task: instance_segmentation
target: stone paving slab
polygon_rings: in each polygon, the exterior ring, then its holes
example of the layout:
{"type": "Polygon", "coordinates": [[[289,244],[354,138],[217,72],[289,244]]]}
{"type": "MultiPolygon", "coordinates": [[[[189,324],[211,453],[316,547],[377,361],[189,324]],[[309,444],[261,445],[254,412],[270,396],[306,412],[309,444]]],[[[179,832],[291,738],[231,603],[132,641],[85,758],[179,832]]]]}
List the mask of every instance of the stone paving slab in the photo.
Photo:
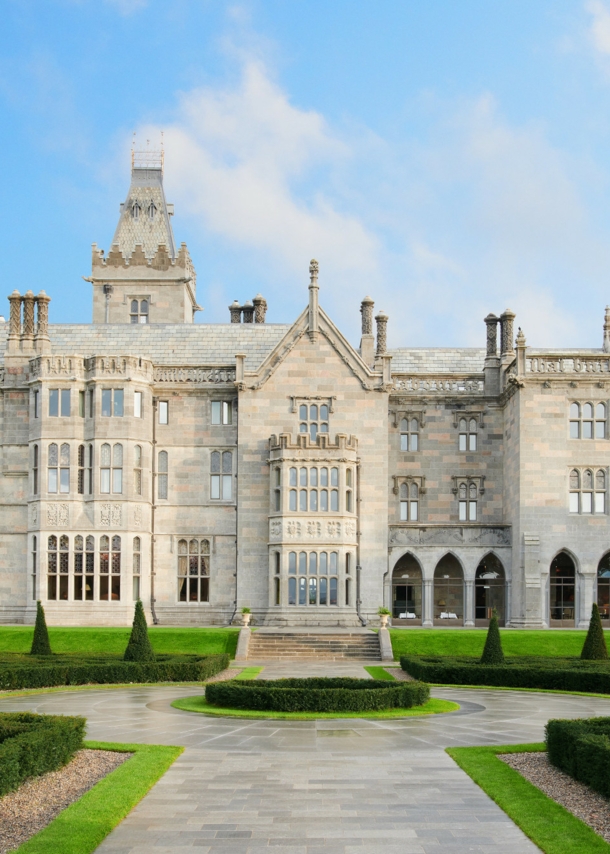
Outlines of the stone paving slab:
{"type": "MultiPolygon", "coordinates": [[[[461,711],[447,715],[391,720],[344,719],[309,721],[285,721],[211,718],[170,708],[173,698],[202,693],[200,688],[139,686],[129,689],[107,689],[67,692],[0,700],[0,709],[86,715],[91,739],[186,745],[187,749],[151,791],[98,849],[99,854],[166,854],[187,851],[211,854],[394,854],[532,854],[538,850],[505,815],[452,761],[443,748],[452,745],[495,744],[542,740],[547,718],[610,715],[610,700],[560,695],[461,689],[434,689],[433,695],[461,702],[461,711]]],[[[295,675],[276,662],[265,666],[264,677],[295,675]]],[[[337,663],[301,668],[308,676],[317,671],[339,675],[337,663]]],[[[361,664],[349,662],[350,675],[365,675],[361,664]]]]}

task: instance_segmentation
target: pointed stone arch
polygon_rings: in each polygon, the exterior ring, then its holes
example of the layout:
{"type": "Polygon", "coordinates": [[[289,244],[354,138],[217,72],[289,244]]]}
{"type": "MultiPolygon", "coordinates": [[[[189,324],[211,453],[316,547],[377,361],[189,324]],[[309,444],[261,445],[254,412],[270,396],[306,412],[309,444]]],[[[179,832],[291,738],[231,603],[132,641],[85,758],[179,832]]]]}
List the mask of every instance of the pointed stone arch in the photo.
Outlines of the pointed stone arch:
{"type": "Polygon", "coordinates": [[[549,572],[549,626],[554,627],[574,627],[576,614],[576,580],[578,564],[577,559],[569,548],[561,548],[550,561],[549,572]]]}
{"type": "Polygon", "coordinates": [[[499,625],[504,627],[506,618],[506,572],[502,561],[492,548],[480,561],[475,572],[475,585],[474,589],[475,603],[475,626],[488,627],[494,609],[497,614],[499,625]]]}
{"type": "Polygon", "coordinates": [[[393,625],[421,625],[423,618],[423,567],[420,561],[412,551],[407,551],[395,562],[392,574],[392,594],[391,599],[392,621],[393,625]]]}
{"type": "Polygon", "coordinates": [[[610,625],[610,549],[603,554],[598,563],[596,577],[596,582],[597,586],[596,593],[596,598],[601,618],[604,625],[610,625]]]}
{"type": "Polygon", "coordinates": [[[434,574],[433,611],[434,625],[443,626],[455,626],[464,624],[464,606],[465,602],[464,585],[465,568],[463,563],[455,552],[448,550],[437,563],[434,574]]]}

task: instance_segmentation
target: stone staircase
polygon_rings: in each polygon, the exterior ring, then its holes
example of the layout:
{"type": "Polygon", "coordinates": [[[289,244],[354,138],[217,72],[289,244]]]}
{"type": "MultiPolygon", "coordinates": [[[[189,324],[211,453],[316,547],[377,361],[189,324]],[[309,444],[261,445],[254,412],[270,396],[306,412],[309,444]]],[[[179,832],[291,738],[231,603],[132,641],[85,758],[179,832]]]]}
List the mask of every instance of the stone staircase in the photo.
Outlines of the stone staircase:
{"type": "Polygon", "coordinates": [[[253,631],[249,641],[248,660],[286,660],[302,659],[336,661],[354,659],[374,661],[381,660],[380,648],[378,635],[372,632],[354,632],[320,633],[308,632],[292,633],[279,630],[275,631],[253,631]]]}

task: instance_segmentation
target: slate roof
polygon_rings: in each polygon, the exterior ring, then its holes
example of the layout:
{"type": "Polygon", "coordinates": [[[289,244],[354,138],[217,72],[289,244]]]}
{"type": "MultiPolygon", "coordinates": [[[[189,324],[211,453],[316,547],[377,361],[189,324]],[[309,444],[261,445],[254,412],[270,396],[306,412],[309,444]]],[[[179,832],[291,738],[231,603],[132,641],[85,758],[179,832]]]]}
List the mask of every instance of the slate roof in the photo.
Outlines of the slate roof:
{"type": "Polygon", "coordinates": [[[415,374],[419,373],[460,374],[482,373],[486,351],[482,348],[400,348],[387,350],[388,354],[392,355],[392,362],[391,366],[393,374],[415,374]]]}
{"type": "Polygon", "coordinates": [[[149,259],[153,258],[160,243],[165,245],[172,261],[176,258],[175,243],[163,188],[162,168],[133,168],[130,187],[119,220],[112,243],[113,247],[117,244],[125,257],[129,259],[137,243],[142,245],[145,256],[149,259]],[[136,201],[140,209],[138,218],[134,219],[132,212],[136,201]],[[152,204],[155,215],[151,218],[148,211],[152,204]]]}

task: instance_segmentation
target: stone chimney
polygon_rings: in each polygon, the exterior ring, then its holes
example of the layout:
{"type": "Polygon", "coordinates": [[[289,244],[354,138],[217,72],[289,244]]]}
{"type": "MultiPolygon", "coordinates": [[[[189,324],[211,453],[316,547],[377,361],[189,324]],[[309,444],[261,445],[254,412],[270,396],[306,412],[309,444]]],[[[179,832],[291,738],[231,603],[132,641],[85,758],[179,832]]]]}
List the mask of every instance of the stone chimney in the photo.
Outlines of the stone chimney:
{"type": "Polygon", "coordinates": [[[513,343],[514,333],[514,320],[516,316],[510,309],[506,309],[500,317],[501,333],[501,356],[502,362],[511,361],[511,357],[514,356],[514,347],[513,343]]]}
{"type": "Polygon", "coordinates": [[[47,353],[51,352],[51,344],[48,329],[48,305],[51,300],[46,294],[44,290],[41,290],[36,298],[37,308],[37,324],[35,342],[35,348],[37,353],[47,353]]]}
{"type": "Polygon", "coordinates": [[[375,318],[377,326],[377,336],[376,357],[379,358],[383,356],[386,352],[387,346],[387,328],[388,316],[381,310],[375,318]]]}
{"type": "Polygon", "coordinates": [[[604,332],[603,345],[603,351],[606,353],[610,353],[610,306],[607,306],[605,310],[604,332]]]}
{"type": "Polygon", "coordinates": [[[229,306],[230,316],[230,321],[232,324],[237,323],[237,324],[241,323],[241,313],[242,309],[238,301],[234,299],[234,302],[229,306]]]}
{"type": "Polygon", "coordinates": [[[244,323],[254,323],[254,307],[252,302],[249,300],[242,306],[243,320],[244,323]]]}
{"type": "Polygon", "coordinates": [[[374,303],[371,297],[367,296],[362,300],[360,311],[361,313],[361,320],[362,336],[360,346],[360,354],[364,362],[369,366],[374,365],[374,344],[373,325],[374,303]]]}
{"type": "Polygon", "coordinates": [[[498,357],[497,338],[497,330],[500,319],[491,312],[484,320],[486,327],[486,339],[487,343],[486,354],[484,365],[484,381],[485,393],[488,395],[497,395],[500,391],[500,358],[498,357]]]}
{"type": "Polygon", "coordinates": [[[261,323],[265,323],[265,320],[267,308],[267,303],[263,296],[259,292],[253,300],[254,310],[254,319],[257,324],[261,323]]]}

